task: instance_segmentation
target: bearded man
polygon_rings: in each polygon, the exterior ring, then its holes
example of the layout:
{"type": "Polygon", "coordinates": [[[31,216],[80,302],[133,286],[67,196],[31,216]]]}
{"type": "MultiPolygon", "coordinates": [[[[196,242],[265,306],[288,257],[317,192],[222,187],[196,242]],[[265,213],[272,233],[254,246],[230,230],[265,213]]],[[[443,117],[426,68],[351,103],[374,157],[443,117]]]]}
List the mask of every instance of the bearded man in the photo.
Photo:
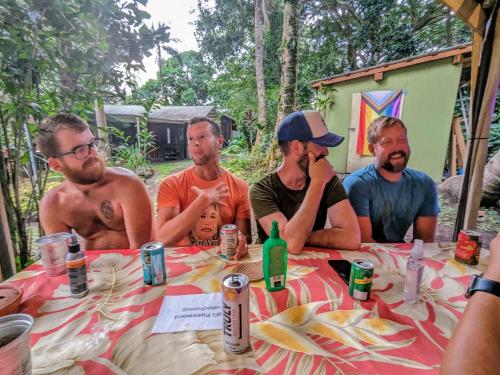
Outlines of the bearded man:
{"type": "Polygon", "coordinates": [[[41,152],[47,160],[50,167],[64,176],[65,181],[45,194],[40,204],[40,220],[46,234],[74,231],[84,238],[86,249],[118,249],[139,248],[152,238],[153,218],[151,201],[142,180],[129,170],[122,168],[114,168],[106,167],[98,149],[103,142],[92,134],[88,124],[81,118],[73,114],[57,114],[44,120],[39,130],[38,143],[41,152]]]}
{"type": "Polygon", "coordinates": [[[368,135],[369,150],[374,157],[373,163],[366,167],[354,172],[344,179],[344,186],[348,193],[352,205],[358,217],[362,242],[374,242],[391,243],[404,242],[404,237],[411,225],[413,225],[413,238],[422,240],[426,242],[433,242],[439,209],[436,185],[432,179],[426,174],[406,167],[410,156],[410,148],[405,125],[400,119],[388,116],[383,116],[374,120],[369,126],[368,135]]]}
{"type": "Polygon", "coordinates": [[[288,251],[294,254],[300,253],[305,245],[341,249],[358,249],[360,244],[360,234],[356,216],[345,191],[332,166],[326,158],[329,154],[328,147],[338,146],[344,138],[329,131],[320,113],[315,111],[297,111],[288,115],[280,122],[277,132],[278,143],[284,159],[278,169],[253,185],[250,190],[250,200],[257,223],[258,234],[261,242],[268,238],[273,220],[277,221],[281,237],[287,241],[288,251]],[[327,218],[330,224],[329,228],[325,227],[327,218]]]}
{"type": "Polygon", "coordinates": [[[189,153],[193,161],[193,165],[182,171],[164,178],[160,185],[157,198],[158,214],[156,226],[157,239],[168,246],[217,246],[220,241],[220,225],[235,224],[238,230],[238,238],[235,254],[236,259],[243,257],[248,251],[248,243],[252,242],[250,216],[250,206],[248,198],[248,187],[247,183],[220,166],[219,157],[224,141],[219,124],[206,117],[194,117],[188,123],[186,135],[189,153]]]}

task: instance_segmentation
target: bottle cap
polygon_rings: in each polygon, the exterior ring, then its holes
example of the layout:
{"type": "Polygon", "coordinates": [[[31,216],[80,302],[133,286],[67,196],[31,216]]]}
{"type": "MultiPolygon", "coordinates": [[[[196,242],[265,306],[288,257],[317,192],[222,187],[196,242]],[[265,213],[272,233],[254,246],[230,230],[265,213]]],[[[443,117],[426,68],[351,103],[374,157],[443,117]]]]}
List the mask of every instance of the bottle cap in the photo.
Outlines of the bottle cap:
{"type": "Polygon", "coordinates": [[[68,241],[69,247],[68,249],[70,253],[78,253],[80,250],[80,244],[78,243],[78,239],[76,235],[72,234],[69,238],[68,241]]]}
{"type": "Polygon", "coordinates": [[[415,239],[414,241],[414,245],[412,249],[412,257],[415,259],[419,259],[419,260],[423,259],[423,241],[419,239],[415,239]]]}
{"type": "Polygon", "coordinates": [[[277,221],[273,220],[272,223],[272,225],[270,233],[270,238],[276,239],[279,238],[279,230],[277,221]]]}

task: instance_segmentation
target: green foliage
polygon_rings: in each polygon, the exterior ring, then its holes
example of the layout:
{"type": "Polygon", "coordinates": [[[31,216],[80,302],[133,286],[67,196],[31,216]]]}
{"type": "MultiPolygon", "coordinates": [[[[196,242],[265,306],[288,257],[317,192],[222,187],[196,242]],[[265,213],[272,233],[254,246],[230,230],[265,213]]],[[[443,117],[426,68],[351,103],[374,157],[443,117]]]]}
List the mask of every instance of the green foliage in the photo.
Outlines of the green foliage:
{"type": "Polygon", "coordinates": [[[112,150],[112,155],[111,160],[113,165],[123,167],[131,170],[140,176],[144,177],[152,175],[152,165],[148,157],[155,149],[155,135],[149,131],[147,124],[148,124],[149,112],[153,109],[158,107],[154,99],[149,99],[144,102],[143,106],[145,111],[139,120],[134,144],[129,146],[129,137],[124,135],[124,131],[112,126],[108,126],[107,131],[120,141],[120,145],[112,150]]]}
{"type": "Polygon", "coordinates": [[[157,80],[150,80],[140,88],[132,93],[131,97],[127,99],[128,103],[135,103],[140,102],[145,99],[156,99],[157,103],[164,105],[203,105],[207,103],[209,94],[208,91],[208,82],[212,79],[213,73],[213,69],[204,62],[201,54],[194,51],[186,51],[168,59],[165,63],[161,71],[157,80]]]}
{"type": "Polygon", "coordinates": [[[0,150],[8,150],[8,168],[0,169],[2,188],[7,200],[6,204],[14,247],[19,250],[21,265],[25,265],[30,251],[26,231],[26,217],[37,217],[38,203],[46,187],[47,169],[31,170],[27,141],[24,125],[28,121],[31,138],[36,136],[36,129],[43,117],[60,112],[73,112],[87,119],[95,97],[102,97],[109,102],[124,96],[125,87],[134,85],[133,73],[142,67],[142,60],[153,46],[165,47],[169,40],[168,26],[160,26],[155,31],[143,24],[150,14],[138,8],[146,0],[87,0],[47,1],[29,0],[21,1],[7,0],[0,4],[0,92],[2,99],[0,106],[0,150]],[[29,189],[27,193],[22,188],[27,182],[29,189]],[[27,175],[30,179],[23,181],[27,175]]]}
{"type": "Polygon", "coordinates": [[[223,150],[221,160],[221,165],[250,184],[251,184],[261,179],[267,172],[264,158],[259,155],[253,155],[248,149],[244,141],[240,138],[234,138],[230,143],[228,147],[223,150]]]}

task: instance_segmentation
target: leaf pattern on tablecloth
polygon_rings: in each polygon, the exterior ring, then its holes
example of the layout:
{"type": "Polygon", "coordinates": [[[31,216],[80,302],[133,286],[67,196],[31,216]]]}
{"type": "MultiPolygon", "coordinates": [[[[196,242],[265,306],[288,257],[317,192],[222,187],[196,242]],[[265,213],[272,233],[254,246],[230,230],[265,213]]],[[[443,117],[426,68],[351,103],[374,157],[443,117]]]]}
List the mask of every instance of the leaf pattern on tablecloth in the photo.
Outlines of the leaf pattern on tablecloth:
{"type": "Polygon", "coordinates": [[[403,316],[409,316],[414,320],[417,326],[428,339],[441,349],[444,350],[424,328],[420,323],[429,320],[432,314],[434,317],[433,324],[441,331],[444,336],[449,339],[454,328],[458,322],[456,315],[453,311],[463,312],[466,305],[464,298],[465,288],[463,284],[449,277],[443,275],[443,271],[438,271],[428,266],[424,266],[420,296],[420,302],[415,304],[408,304],[403,301],[404,293],[404,283],[406,275],[406,266],[407,258],[396,257],[391,264],[388,259],[379,271],[384,277],[374,277],[372,292],[386,304],[395,306],[391,307],[392,311],[403,316]]]}
{"type": "MultiPolygon", "coordinates": [[[[219,256],[213,248],[193,255],[196,262],[190,259],[189,263],[184,264],[191,266],[191,270],[180,275],[168,278],[168,286],[194,285],[206,293],[217,292],[221,291],[221,284],[222,280],[226,275],[230,274],[239,263],[235,261],[227,261],[219,256]]],[[[318,267],[310,267],[291,264],[288,268],[287,273],[287,282],[305,277],[315,271],[318,267]]],[[[261,281],[251,283],[251,287],[265,288],[265,283],[262,279],[261,281]]]]}
{"type": "Polygon", "coordinates": [[[69,370],[73,368],[75,361],[87,359],[90,353],[94,353],[97,358],[100,354],[85,350],[84,346],[74,347],[72,343],[86,337],[80,333],[88,327],[93,328],[97,322],[106,331],[117,331],[125,327],[133,320],[141,317],[144,312],[144,305],[164,295],[164,287],[151,287],[143,285],[142,274],[142,269],[135,256],[125,256],[118,254],[102,254],[90,263],[88,273],[89,287],[90,293],[82,298],[72,298],[69,293],[69,288],[67,284],[62,284],[53,292],[53,296],[58,298],[48,300],[40,307],[38,312],[44,314],[36,319],[31,333],[39,334],[51,331],[39,340],[33,347],[33,354],[34,372],[49,368],[63,367],[69,370]]]}
{"type": "Polygon", "coordinates": [[[207,366],[217,364],[214,354],[207,344],[201,343],[195,331],[178,332],[167,334],[150,334],[156,318],[152,317],[141,322],[130,329],[119,338],[113,350],[110,362],[127,374],[144,375],[164,373],[166,369],[173,374],[191,374],[207,366]]]}
{"type": "MultiPolygon", "coordinates": [[[[388,358],[381,352],[404,347],[413,343],[414,339],[399,341],[390,338],[405,330],[413,329],[413,327],[397,323],[377,316],[372,312],[364,310],[339,310],[323,312],[319,312],[321,307],[331,302],[329,301],[320,301],[292,307],[278,314],[263,322],[251,323],[251,332],[254,339],[262,340],[267,344],[271,344],[281,349],[271,355],[283,357],[278,363],[268,361],[262,365],[267,372],[279,363],[284,359],[282,349],[285,353],[296,352],[295,354],[288,354],[287,369],[298,368],[313,368],[313,356],[319,356],[328,358],[328,364],[334,367],[341,365],[355,366],[356,356],[369,354],[372,361],[388,358]],[[347,347],[356,350],[356,354],[348,361],[336,353],[340,350],[346,350],[347,347]],[[331,339],[327,342],[338,344],[335,349],[326,350],[324,346],[325,339],[331,339]]],[[[419,364],[420,368],[429,368],[423,364],[419,364]]],[[[267,346],[266,351],[272,350],[272,346],[267,346]]],[[[406,362],[404,358],[399,358],[402,363],[406,362]]]]}

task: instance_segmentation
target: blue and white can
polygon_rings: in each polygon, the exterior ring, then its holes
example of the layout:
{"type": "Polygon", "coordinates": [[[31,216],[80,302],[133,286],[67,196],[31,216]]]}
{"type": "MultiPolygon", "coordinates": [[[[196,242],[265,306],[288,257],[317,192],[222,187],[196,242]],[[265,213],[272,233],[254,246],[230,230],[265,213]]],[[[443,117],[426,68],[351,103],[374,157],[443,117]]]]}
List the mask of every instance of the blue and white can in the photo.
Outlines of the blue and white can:
{"type": "Polygon", "coordinates": [[[144,284],[153,286],[165,284],[167,279],[165,263],[165,250],[163,244],[160,242],[151,242],[144,244],[141,248],[141,258],[143,269],[144,284]]]}

